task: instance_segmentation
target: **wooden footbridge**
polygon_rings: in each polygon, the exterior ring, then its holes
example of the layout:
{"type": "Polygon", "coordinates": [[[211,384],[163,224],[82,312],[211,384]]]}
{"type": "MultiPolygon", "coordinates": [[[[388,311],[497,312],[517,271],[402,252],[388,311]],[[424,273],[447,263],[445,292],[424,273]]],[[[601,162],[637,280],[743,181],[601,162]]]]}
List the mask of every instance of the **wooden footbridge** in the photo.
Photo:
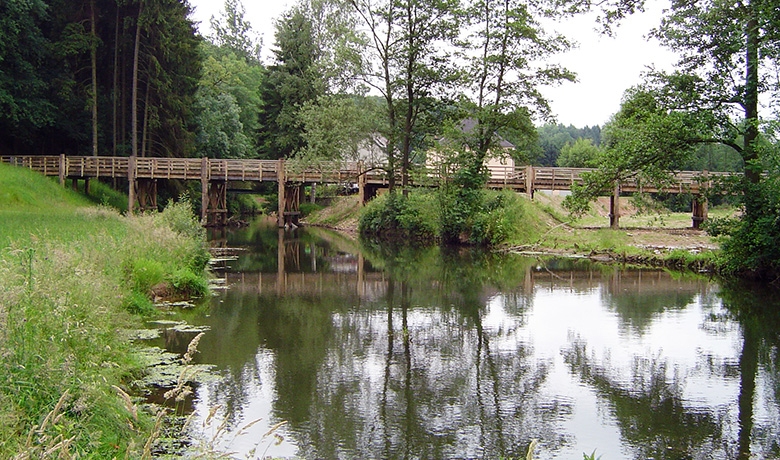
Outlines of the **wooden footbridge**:
{"type": "MultiPolygon", "coordinates": [[[[301,169],[282,160],[256,160],[192,158],[112,157],[89,156],[1,156],[2,162],[35,170],[49,176],[57,176],[62,185],[69,178],[76,188],[79,180],[84,180],[87,189],[90,179],[115,178],[128,180],[129,211],[157,209],[157,181],[162,180],[201,181],[202,196],[201,219],[207,225],[225,225],[227,216],[226,196],[231,184],[242,182],[262,182],[269,181],[278,183],[278,223],[280,227],[297,221],[305,185],[315,184],[356,184],[362,203],[375,196],[379,189],[388,187],[387,174],[382,169],[370,169],[359,163],[328,164],[318,168],[301,169]]],[[[535,191],[570,191],[573,184],[582,182],[582,173],[592,169],[575,168],[491,166],[488,187],[499,189],[508,188],[532,197],[535,191]]],[[[630,182],[617,184],[611,196],[610,222],[616,228],[620,213],[617,197],[624,192],[654,192],[702,194],[712,183],[714,176],[725,173],[715,173],[684,171],[676,174],[674,184],[661,188],[630,182]]],[[[693,206],[693,227],[697,228],[707,216],[706,200],[696,199],[693,206]]],[[[434,171],[427,171],[417,176],[417,185],[435,185],[444,178],[434,171]]]]}

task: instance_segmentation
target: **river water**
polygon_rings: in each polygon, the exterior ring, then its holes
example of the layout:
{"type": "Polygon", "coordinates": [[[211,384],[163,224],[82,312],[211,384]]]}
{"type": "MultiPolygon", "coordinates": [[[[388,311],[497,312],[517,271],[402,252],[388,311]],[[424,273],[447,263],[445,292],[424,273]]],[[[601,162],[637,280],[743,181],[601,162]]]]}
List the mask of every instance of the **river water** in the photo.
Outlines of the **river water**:
{"type": "Polygon", "coordinates": [[[577,260],[548,260],[470,250],[368,248],[337,234],[313,228],[286,232],[261,223],[229,234],[213,244],[247,249],[215,272],[230,287],[213,298],[210,304],[188,314],[187,322],[211,327],[199,344],[198,362],[213,365],[220,381],[199,385],[194,396],[196,450],[221,449],[237,458],[292,457],[311,459],[378,459],[523,458],[535,439],[534,459],[580,459],[594,451],[604,459],[694,459],[780,458],[780,302],[769,291],[721,286],[705,277],[599,265],[577,260]]]}

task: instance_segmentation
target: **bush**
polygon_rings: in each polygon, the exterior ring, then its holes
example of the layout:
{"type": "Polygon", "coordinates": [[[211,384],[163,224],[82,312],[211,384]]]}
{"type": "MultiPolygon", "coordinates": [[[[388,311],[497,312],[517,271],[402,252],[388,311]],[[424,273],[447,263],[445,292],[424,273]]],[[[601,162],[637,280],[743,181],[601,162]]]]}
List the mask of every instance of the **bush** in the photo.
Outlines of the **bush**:
{"type": "Polygon", "coordinates": [[[405,197],[397,193],[388,193],[373,200],[366,206],[361,214],[359,222],[359,232],[366,237],[389,241],[406,241],[414,243],[428,243],[436,241],[438,237],[438,208],[435,197],[431,192],[417,191],[405,197]]]}
{"type": "Polygon", "coordinates": [[[299,209],[302,217],[308,216],[312,213],[323,209],[323,206],[319,205],[319,204],[307,202],[300,203],[299,209]]]}
{"type": "Polygon", "coordinates": [[[131,267],[129,273],[129,280],[132,291],[148,295],[152,290],[152,288],[164,282],[166,270],[160,261],[147,259],[138,259],[131,262],[131,267]]]}
{"type": "Polygon", "coordinates": [[[139,315],[145,317],[153,317],[157,312],[157,310],[153,303],[148,296],[140,292],[132,291],[125,301],[125,308],[129,313],[139,315]]]}
{"type": "Polygon", "coordinates": [[[173,295],[188,297],[202,297],[208,294],[209,290],[208,284],[203,277],[197,275],[187,268],[182,268],[173,272],[168,281],[173,291],[173,295]]]}
{"type": "Polygon", "coordinates": [[[178,202],[170,200],[160,215],[162,222],[175,232],[187,238],[198,240],[204,240],[206,236],[206,232],[204,228],[195,217],[192,204],[186,196],[181,198],[178,202]]]}

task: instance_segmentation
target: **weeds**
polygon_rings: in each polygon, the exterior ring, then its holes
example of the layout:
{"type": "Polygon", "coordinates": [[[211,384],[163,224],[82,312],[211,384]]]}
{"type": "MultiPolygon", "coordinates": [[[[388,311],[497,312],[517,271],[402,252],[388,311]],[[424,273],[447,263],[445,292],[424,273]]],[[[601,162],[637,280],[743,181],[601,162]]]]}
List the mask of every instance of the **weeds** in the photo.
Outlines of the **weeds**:
{"type": "MultiPolygon", "coordinates": [[[[17,170],[24,180],[8,179],[0,195],[0,311],[0,458],[138,458],[146,454],[144,445],[156,423],[152,414],[137,410],[127,394],[118,390],[141,365],[132,346],[118,331],[135,326],[138,320],[129,313],[153,313],[148,298],[133,286],[147,285],[162,272],[163,281],[174,280],[181,286],[188,285],[201,274],[207,258],[204,240],[196,238],[195,224],[184,225],[182,207],[165,218],[158,214],[124,218],[109,208],[86,208],[86,202],[45,178],[17,170]],[[139,261],[145,261],[144,270],[133,271],[139,261]],[[150,272],[146,278],[138,276],[141,271],[150,272]]],[[[0,178],[5,180],[10,171],[0,166],[0,178]]]]}

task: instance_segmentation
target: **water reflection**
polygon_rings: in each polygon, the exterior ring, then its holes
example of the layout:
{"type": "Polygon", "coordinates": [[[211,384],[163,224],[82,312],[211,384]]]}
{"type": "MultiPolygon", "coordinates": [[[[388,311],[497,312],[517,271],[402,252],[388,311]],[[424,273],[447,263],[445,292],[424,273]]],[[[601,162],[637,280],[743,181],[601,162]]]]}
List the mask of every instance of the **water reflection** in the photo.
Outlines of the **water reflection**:
{"type": "Polygon", "coordinates": [[[752,305],[766,305],[770,296],[738,287],[720,290],[706,279],[678,277],[662,271],[620,270],[570,260],[547,261],[467,250],[360,248],[354,242],[324,231],[283,232],[258,226],[228,235],[223,244],[248,248],[224,275],[231,288],[214,299],[208,314],[188,320],[210,325],[212,330],[202,339],[200,361],[215,364],[224,377],[221,382],[200,388],[196,405],[202,421],[211,407],[219,406],[218,421],[226,420],[229,429],[216,444],[242,458],[257,446],[256,454],[311,458],[524,458],[531,440],[540,440],[535,458],[579,458],[595,449],[606,458],[770,458],[779,454],[778,305],[757,310],[752,305]],[[262,434],[279,421],[288,421],[279,446],[262,434]],[[257,419],[262,419],[239,436],[239,428],[257,419]]]}

